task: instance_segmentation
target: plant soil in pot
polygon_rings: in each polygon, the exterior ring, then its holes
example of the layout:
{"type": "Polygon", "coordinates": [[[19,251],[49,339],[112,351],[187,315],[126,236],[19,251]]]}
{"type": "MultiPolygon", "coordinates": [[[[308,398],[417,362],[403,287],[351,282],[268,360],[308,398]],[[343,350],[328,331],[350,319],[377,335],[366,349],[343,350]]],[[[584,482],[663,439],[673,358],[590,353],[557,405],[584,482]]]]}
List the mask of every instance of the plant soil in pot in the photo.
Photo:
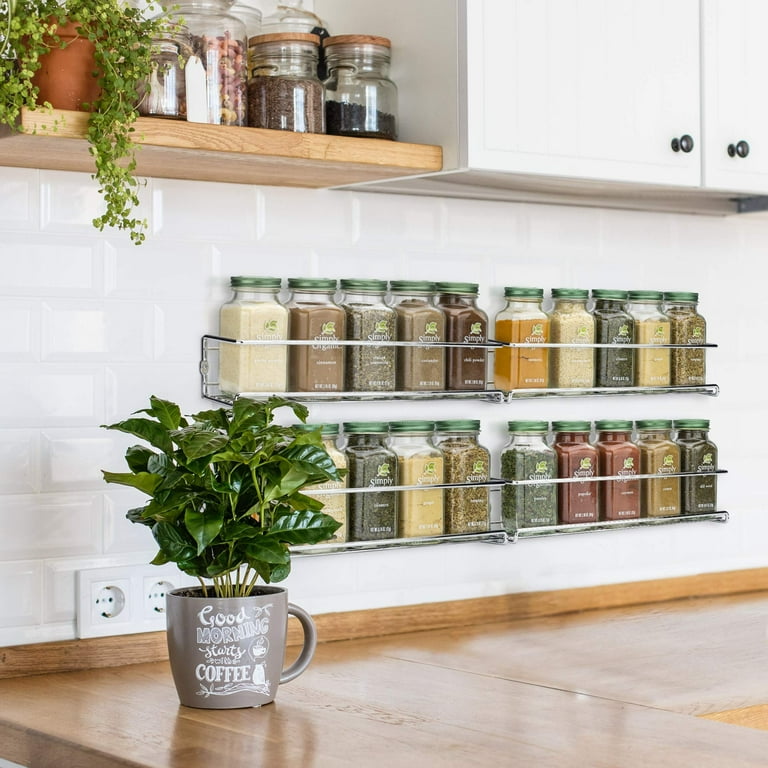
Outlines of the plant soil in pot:
{"type": "Polygon", "coordinates": [[[278,685],[292,680],[306,669],[312,658],[316,645],[316,633],[312,618],[302,609],[287,602],[287,590],[279,587],[258,586],[249,596],[221,598],[206,596],[201,587],[172,590],[167,597],[167,637],[172,674],[181,704],[195,708],[223,709],[261,706],[274,701],[278,685]],[[301,623],[304,633],[304,645],[296,661],[283,672],[288,615],[294,615],[301,623]]]}

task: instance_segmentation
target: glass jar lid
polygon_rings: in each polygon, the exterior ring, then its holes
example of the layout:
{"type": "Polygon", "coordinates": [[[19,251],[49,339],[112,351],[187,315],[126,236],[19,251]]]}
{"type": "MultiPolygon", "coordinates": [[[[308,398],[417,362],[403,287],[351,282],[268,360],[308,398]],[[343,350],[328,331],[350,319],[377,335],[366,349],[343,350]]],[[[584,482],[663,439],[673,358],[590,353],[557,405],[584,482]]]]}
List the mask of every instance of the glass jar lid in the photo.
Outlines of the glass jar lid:
{"type": "Polygon", "coordinates": [[[629,294],[628,291],[622,290],[596,289],[592,289],[591,294],[593,299],[620,300],[627,300],[629,294]]]}
{"type": "Polygon", "coordinates": [[[263,18],[262,23],[262,29],[274,32],[286,32],[290,31],[311,33],[316,29],[324,27],[324,22],[319,16],[304,8],[302,0],[282,0],[277,6],[274,12],[263,18]]]}
{"type": "Polygon", "coordinates": [[[539,299],[543,298],[544,292],[545,291],[541,288],[509,287],[504,287],[504,296],[507,298],[535,298],[539,299]]]}
{"type": "Polygon", "coordinates": [[[331,291],[336,289],[337,283],[336,279],[316,278],[288,278],[288,286],[290,289],[307,290],[314,290],[331,291]]]}
{"type": "Polygon", "coordinates": [[[553,288],[551,291],[552,298],[557,299],[561,298],[568,299],[586,300],[588,297],[588,291],[584,289],[562,288],[553,288]]]}
{"type": "Polygon", "coordinates": [[[348,46],[358,48],[365,46],[377,46],[375,47],[390,49],[391,45],[390,39],[385,37],[372,35],[344,34],[346,35],[336,35],[328,37],[323,40],[323,45],[325,49],[337,46],[348,46]]]}
{"type": "Polygon", "coordinates": [[[591,428],[591,425],[589,421],[552,421],[552,428],[554,432],[589,432],[591,428]]]}
{"type": "Polygon", "coordinates": [[[513,420],[507,422],[508,431],[512,433],[532,433],[545,434],[548,430],[549,426],[547,421],[533,420],[513,420]]]}
{"type": "Polygon", "coordinates": [[[435,430],[438,432],[476,432],[480,430],[480,420],[466,419],[456,419],[454,420],[440,420],[435,422],[435,430]]]}
{"type": "Polygon", "coordinates": [[[238,276],[231,276],[230,281],[231,287],[266,288],[274,289],[275,288],[279,289],[282,282],[280,278],[264,277],[238,276]]]}
{"type": "Polygon", "coordinates": [[[677,429],[709,430],[710,426],[710,419],[679,419],[674,421],[674,427],[677,429]]]}
{"type": "Polygon", "coordinates": [[[436,289],[435,283],[428,281],[406,280],[394,280],[390,282],[390,288],[393,292],[406,293],[434,293],[436,289]]]}
{"type": "Polygon", "coordinates": [[[343,431],[348,434],[385,434],[389,432],[389,427],[387,422],[375,421],[356,421],[352,422],[343,422],[343,431]]]}
{"type": "Polygon", "coordinates": [[[672,302],[684,302],[697,303],[699,299],[699,294],[696,292],[665,292],[663,295],[665,301],[672,302]]]}
{"type": "Polygon", "coordinates": [[[375,279],[340,279],[340,286],[342,290],[365,292],[371,292],[382,293],[386,291],[387,287],[387,281],[375,279]]]}
{"type": "Polygon", "coordinates": [[[632,427],[632,420],[599,420],[595,422],[595,427],[597,431],[615,431],[624,432],[631,431],[632,427]]]}
{"type": "Polygon", "coordinates": [[[673,424],[672,420],[656,419],[650,419],[646,420],[639,420],[635,421],[635,426],[640,430],[668,430],[672,428],[673,424]]]}
{"type": "Polygon", "coordinates": [[[409,433],[413,432],[420,433],[429,433],[434,431],[435,425],[433,421],[417,420],[406,420],[402,421],[394,421],[389,423],[390,433],[409,433]]]}
{"type": "Polygon", "coordinates": [[[663,293],[658,291],[646,290],[634,290],[629,292],[628,297],[630,301],[661,301],[663,297],[663,293]]]}
{"type": "Polygon", "coordinates": [[[332,423],[320,423],[316,424],[308,423],[293,425],[295,430],[305,432],[320,430],[322,437],[334,437],[339,435],[340,430],[338,424],[332,423]]]}
{"type": "Polygon", "coordinates": [[[247,41],[255,54],[271,54],[287,52],[292,48],[297,48],[303,52],[315,53],[319,52],[320,37],[314,34],[297,32],[280,32],[255,35],[247,41]]]}
{"type": "Polygon", "coordinates": [[[438,293],[454,294],[477,295],[479,290],[479,286],[477,283],[455,282],[436,282],[436,289],[438,293]]]}

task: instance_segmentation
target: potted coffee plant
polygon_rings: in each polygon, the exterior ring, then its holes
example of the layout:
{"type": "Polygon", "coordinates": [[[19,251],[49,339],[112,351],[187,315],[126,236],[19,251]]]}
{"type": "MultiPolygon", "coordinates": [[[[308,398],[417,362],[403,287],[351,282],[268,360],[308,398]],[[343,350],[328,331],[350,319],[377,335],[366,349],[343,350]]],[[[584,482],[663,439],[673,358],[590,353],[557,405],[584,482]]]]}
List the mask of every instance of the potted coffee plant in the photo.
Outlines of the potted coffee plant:
{"type": "Polygon", "coordinates": [[[148,18],[122,0],[9,0],[0,66],[3,98],[0,102],[0,123],[18,130],[22,108],[51,110],[51,102],[41,95],[41,77],[49,69],[61,72],[59,62],[79,49],[89,49],[91,58],[85,65],[86,95],[78,107],[62,106],[58,108],[82,108],[89,112],[86,136],[95,165],[94,177],[105,203],[104,212],[92,221],[100,231],[109,226],[128,231],[133,243],[144,242],[146,221],[136,217],[133,212],[138,203],[139,180],[134,175],[136,146],[131,140],[139,102],[139,87],[151,75],[151,40],[167,33],[170,21],[162,16],[148,18]]]}
{"type": "Polygon", "coordinates": [[[278,683],[292,679],[305,669],[314,651],[315,635],[311,618],[298,607],[287,603],[286,589],[267,585],[285,579],[290,571],[291,545],[313,544],[330,538],[340,524],[321,510],[323,504],[301,492],[305,486],[340,478],[340,473],[323,447],[318,430],[307,432],[296,426],[280,426],[274,422],[274,411],[287,407],[304,423],[308,413],[303,405],[274,396],[262,402],[238,397],[233,405],[184,417],[177,404],[152,396],[149,406],[127,419],[105,427],[139,437],[150,445],[132,445],[125,454],[129,472],[103,472],[105,481],[136,488],[150,497],[145,505],[127,512],[130,521],[150,527],[159,549],[153,564],[176,563],[180,570],[199,579],[200,587],[172,590],[167,597],[168,645],[172,671],[181,703],[205,709],[256,706],[273,701],[278,683]],[[305,642],[301,655],[287,671],[282,669],[288,612],[301,621],[305,642]]]}

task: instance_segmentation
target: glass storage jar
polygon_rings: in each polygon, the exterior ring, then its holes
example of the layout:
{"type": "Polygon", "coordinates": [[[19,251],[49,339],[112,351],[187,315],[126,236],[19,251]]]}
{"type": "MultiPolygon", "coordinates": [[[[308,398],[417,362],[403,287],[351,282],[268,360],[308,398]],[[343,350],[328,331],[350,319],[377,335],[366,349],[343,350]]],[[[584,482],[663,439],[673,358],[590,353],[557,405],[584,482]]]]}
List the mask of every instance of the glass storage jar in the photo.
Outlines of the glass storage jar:
{"type": "Polygon", "coordinates": [[[219,309],[219,335],[233,341],[221,341],[219,355],[219,387],[223,393],[233,396],[244,393],[285,392],[287,385],[287,347],[279,344],[250,344],[238,343],[245,341],[273,342],[288,339],[288,311],[279,301],[278,296],[281,285],[281,278],[234,276],[229,279],[233,292],[232,298],[219,309]]]}
{"type": "Polygon", "coordinates": [[[676,385],[702,385],[706,383],[706,349],[698,345],[706,344],[706,320],[698,313],[698,292],[665,292],[664,297],[664,311],[670,322],[670,343],[675,344],[690,345],[690,349],[671,349],[671,384],[676,385]]]}
{"type": "MultiPolygon", "coordinates": [[[[319,501],[323,504],[322,512],[328,515],[338,522],[340,526],[330,538],[322,543],[341,543],[347,541],[348,531],[348,494],[337,493],[329,494],[324,491],[345,489],[348,485],[348,477],[345,473],[341,480],[331,480],[303,487],[301,493],[319,501]]],[[[334,423],[318,424],[305,423],[294,426],[297,430],[306,432],[319,430],[323,446],[337,468],[347,470],[347,460],[345,455],[338,447],[337,443],[340,431],[339,425],[334,423]]]]}
{"type": "Polygon", "coordinates": [[[348,504],[348,540],[353,541],[363,541],[396,538],[398,534],[397,521],[397,492],[384,489],[398,485],[397,457],[386,444],[388,429],[386,422],[344,422],[343,429],[346,440],[345,455],[348,464],[348,488],[376,488],[381,490],[350,494],[348,504]]]}
{"type": "Polygon", "coordinates": [[[443,489],[428,487],[444,483],[444,468],[442,454],[430,441],[434,428],[434,421],[409,420],[391,422],[389,446],[397,456],[398,470],[398,483],[402,486],[424,486],[424,489],[403,490],[398,492],[398,526],[399,536],[404,538],[440,535],[444,533],[444,518],[443,489]]]}
{"type": "Polygon", "coordinates": [[[289,278],[288,285],[291,295],[287,304],[289,315],[289,339],[317,342],[311,344],[291,345],[289,357],[289,389],[294,392],[343,392],[345,383],[344,347],[333,342],[345,339],[346,313],[334,300],[337,283],[335,279],[313,278],[289,278]]]}
{"type": "MultiPolygon", "coordinates": [[[[504,287],[506,306],[496,315],[494,337],[496,341],[511,343],[548,343],[550,339],[550,324],[548,315],[542,310],[543,288],[532,288],[504,287]]],[[[506,391],[529,388],[545,388],[548,384],[548,348],[530,347],[520,348],[504,347],[494,350],[494,387],[506,391]]]]}
{"type": "Polygon", "coordinates": [[[488,379],[487,362],[488,356],[487,349],[477,345],[484,345],[487,341],[488,318],[485,312],[477,306],[478,285],[474,283],[452,282],[437,282],[436,287],[436,305],[444,312],[446,320],[446,342],[451,343],[460,343],[462,347],[448,347],[446,357],[446,390],[485,390],[488,379]]]}
{"type": "Polygon", "coordinates": [[[650,478],[642,479],[641,490],[643,516],[654,517],[676,516],[681,513],[680,478],[669,476],[680,473],[680,448],[672,439],[673,422],[669,420],[640,420],[635,422],[637,433],[636,442],[640,450],[641,475],[661,475],[660,479],[650,478]]]}
{"type": "Polygon", "coordinates": [[[557,457],[558,469],[558,478],[585,478],[584,482],[577,482],[561,484],[558,496],[559,523],[566,524],[596,522],[599,518],[599,483],[588,480],[598,475],[598,451],[590,442],[590,421],[555,421],[551,424],[554,435],[553,445],[557,457]]]}
{"type": "Polygon", "coordinates": [[[550,363],[549,368],[550,386],[554,388],[591,388],[594,384],[594,347],[583,347],[594,343],[594,318],[587,308],[588,290],[557,288],[552,290],[553,307],[550,313],[550,338],[552,343],[569,345],[565,347],[554,347],[550,349],[550,363]]]}
{"type": "Polygon", "coordinates": [[[389,77],[391,50],[390,40],[384,37],[365,35],[338,35],[324,39],[323,44],[329,76],[324,82],[325,94],[326,128],[328,134],[396,140],[397,136],[397,87],[389,77]]]}
{"type": "Polygon", "coordinates": [[[640,463],[640,454],[639,449],[632,440],[632,422],[623,420],[600,420],[595,422],[597,437],[595,445],[598,451],[599,476],[622,476],[620,480],[608,480],[601,482],[600,495],[600,520],[619,520],[639,518],[641,514],[640,503],[640,481],[632,478],[639,473],[640,463]]]}
{"type": "MultiPolygon", "coordinates": [[[[445,483],[488,483],[490,470],[490,452],[478,443],[480,420],[458,419],[436,421],[435,426],[434,445],[442,452],[445,483]]],[[[452,534],[473,533],[489,530],[490,492],[488,487],[464,488],[446,488],[444,494],[444,509],[445,533],[452,534]]]]}
{"type": "Polygon", "coordinates": [[[556,455],[554,449],[547,444],[548,423],[544,421],[508,421],[509,440],[501,452],[501,478],[508,481],[538,481],[530,484],[520,485],[507,484],[503,487],[501,503],[503,524],[507,533],[513,533],[519,528],[554,526],[558,523],[557,485],[545,482],[557,477],[556,455]]]}
{"type": "MultiPolygon", "coordinates": [[[[635,321],[635,338],[637,344],[662,345],[670,345],[670,321],[661,308],[663,293],[655,291],[639,290],[629,292],[627,310],[635,321]]],[[[636,352],[635,365],[635,386],[668,386],[671,382],[671,357],[669,348],[637,348],[636,352]]]]}
{"type": "Polygon", "coordinates": [[[151,73],[148,81],[141,83],[138,89],[139,98],[138,111],[140,115],[178,119],[186,119],[186,92],[184,66],[190,50],[188,33],[179,26],[175,29],[175,35],[153,39],[151,46],[151,73]]]}
{"type": "Polygon", "coordinates": [[[624,346],[634,344],[634,319],[624,310],[629,292],[620,290],[612,290],[592,289],[594,304],[592,312],[595,320],[595,342],[599,344],[610,344],[616,346],[595,348],[595,387],[629,387],[634,385],[634,348],[624,346]]]}
{"type": "Polygon", "coordinates": [[[229,13],[234,0],[180,0],[174,7],[173,14],[190,32],[190,54],[184,67],[187,108],[187,120],[191,122],[244,126],[246,121],[247,44],[245,26],[241,20],[229,13]]]}
{"type": "Polygon", "coordinates": [[[341,279],[340,284],[342,294],[341,305],[346,313],[346,340],[377,342],[386,346],[347,346],[346,351],[346,390],[370,392],[377,391],[391,391],[395,389],[396,369],[396,348],[388,344],[396,339],[396,312],[383,301],[388,283],[382,280],[341,279]]]}
{"type": "Polygon", "coordinates": [[[445,314],[431,302],[435,289],[434,282],[399,280],[390,282],[391,304],[396,314],[396,336],[399,342],[419,342],[419,346],[398,346],[396,357],[396,388],[400,391],[440,391],[445,389],[445,348],[439,345],[445,341],[445,314]]]}
{"type": "Polygon", "coordinates": [[[323,86],[317,75],[319,39],[316,35],[291,32],[258,35],[250,40],[251,73],[248,82],[248,125],[252,127],[299,132],[325,133],[325,119],[323,86]]]}
{"type": "MultiPolygon", "coordinates": [[[[718,458],[718,449],[709,437],[710,421],[706,419],[680,419],[673,422],[676,432],[676,442],[680,448],[680,463],[682,472],[709,473],[717,470],[718,458]]],[[[717,511],[717,476],[713,474],[703,474],[698,477],[681,477],[681,496],[682,514],[699,514],[717,511]]]]}

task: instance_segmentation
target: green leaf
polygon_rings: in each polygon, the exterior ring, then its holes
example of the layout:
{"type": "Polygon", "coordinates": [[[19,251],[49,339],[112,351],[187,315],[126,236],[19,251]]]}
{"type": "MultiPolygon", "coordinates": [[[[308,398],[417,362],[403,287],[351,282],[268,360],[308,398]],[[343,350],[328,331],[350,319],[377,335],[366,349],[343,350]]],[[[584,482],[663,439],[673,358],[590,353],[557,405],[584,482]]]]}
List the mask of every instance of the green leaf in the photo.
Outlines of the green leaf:
{"type": "Polygon", "coordinates": [[[125,454],[126,461],[130,469],[135,473],[145,471],[155,472],[155,470],[149,468],[149,463],[154,459],[159,458],[157,454],[145,446],[134,445],[128,448],[125,454]]]}
{"type": "Polygon", "coordinates": [[[182,417],[180,407],[173,402],[161,399],[153,395],[150,397],[151,407],[143,412],[156,418],[158,422],[168,430],[174,430],[179,428],[182,423],[182,417]]]}
{"type": "Polygon", "coordinates": [[[249,561],[258,561],[275,564],[284,564],[290,562],[290,554],[286,546],[276,539],[263,538],[247,543],[244,549],[249,561]]]}
{"type": "Polygon", "coordinates": [[[329,539],[341,524],[333,518],[321,512],[307,511],[295,511],[289,514],[279,515],[268,531],[268,535],[277,537],[282,541],[295,545],[317,543],[329,539]]]}
{"type": "Polygon", "coordinates": [[[162,478],[155,474],[143,472],[135,473],[115,473],[102,470],[103,479],[108,483],[118,484],[135,488],[148,495],[152,495],[155,489],[162,478]]]}
{"type": "Polygon", "coordinates": [[[168,431],[161,425],[157,422],[141,418],[130,418],[120,422],[110,425],[105,425],[105,428],[119,431],[134,435],[145,440],[157,448],[166,453],[171,453],[173,450],[173,445],[168,431]]]}
{"type": "Polygon", "coordinates": [[[186,536],[175,526],[169,523],[163,522],[157,522],[152,529],[155,539],[163,554],[169,561],[178,562],[191,560],[195,558],[196,554],[196,547],[193,541],[186,536]]]}
{"type": "Polygon", "coordinates": [[[221,529],[223,524],[223,515],[216,510],[210,510],[204,509],[200,511],[190,508],[185,511],[184,522],[187,529],[197,543],[197,554],[199,555],[215,540],[221,529]]]}
{"type": "Polygon", "coordinates": [[[192,460],[209,457],[221,450],[227,445],[229,439],[226,435],[193,426],[172,432],[174,439],[187,459],[192,460]]]}

